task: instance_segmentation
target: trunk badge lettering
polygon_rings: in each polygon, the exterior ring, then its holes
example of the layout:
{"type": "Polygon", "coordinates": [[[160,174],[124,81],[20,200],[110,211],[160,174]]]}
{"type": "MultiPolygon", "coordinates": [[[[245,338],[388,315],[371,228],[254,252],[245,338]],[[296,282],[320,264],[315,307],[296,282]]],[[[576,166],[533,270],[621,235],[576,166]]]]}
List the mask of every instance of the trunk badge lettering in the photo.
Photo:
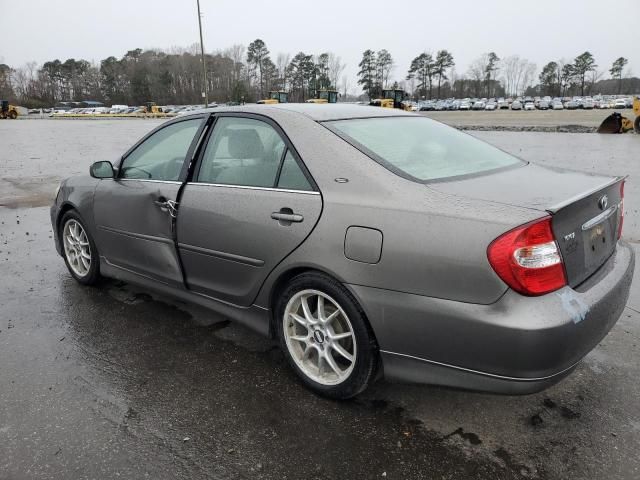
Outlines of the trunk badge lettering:
{"type": "Polygon", "coordinates": [[[575,239],[575,232],[572,232],[564,236],[565,243],[573,239],[575,239]]]}
{"type": "Polygon", "coordinates": [[[599,199],[598,204],[598,205],[601,210],[605,210],[607,208],[608,204],[608,196],[606,195],[604,195],[599,199]]]}

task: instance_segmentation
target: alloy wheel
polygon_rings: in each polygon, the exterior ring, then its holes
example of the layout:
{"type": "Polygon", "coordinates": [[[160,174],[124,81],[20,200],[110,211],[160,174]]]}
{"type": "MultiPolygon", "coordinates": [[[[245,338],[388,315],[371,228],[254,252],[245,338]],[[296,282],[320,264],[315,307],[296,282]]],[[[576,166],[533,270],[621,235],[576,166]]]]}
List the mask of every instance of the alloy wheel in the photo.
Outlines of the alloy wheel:
{"type": "Polygon", "coordinates": [[[91,266],[91,251],[88,237],[82,225],[77,221],[73,219],[69,219],[65,224],[62,235],[65,255],[71,270],[79,277],[84,277],[89,273],[91,266]]]}
{"type": "Polygon", "coordinates": [[[353,328],[347,315],[337,302],[328,295],[318,290],[302,290],[292,296],[285,308],[283,322],[285,341],[290,354],[296,364],[308,378],[323,385],[337,385],[346,380],[353,370],[357,357],[357,346],[353,328]]]}

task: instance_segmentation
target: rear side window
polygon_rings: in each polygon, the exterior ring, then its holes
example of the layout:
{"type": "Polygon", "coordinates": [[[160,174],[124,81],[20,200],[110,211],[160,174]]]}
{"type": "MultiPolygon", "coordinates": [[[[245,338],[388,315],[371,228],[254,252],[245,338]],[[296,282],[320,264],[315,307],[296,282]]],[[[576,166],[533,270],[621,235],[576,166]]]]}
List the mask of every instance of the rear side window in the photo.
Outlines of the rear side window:
{"type": "Polygon", "coordinates": [[[221,117],[215,124],[214,130],[205,150],[200,169],[198,173],[197,181],[206,183],[263,187],[274,187],[279,167],[285,148],[285,144],[281,137],[269,124],[255,119],[235,117],[221,117]]]}
{"type": "Polygon", "coordinates": [[[287,151],[282,167],[278,183],[278,188],[297,190],[310,191],[313,189],[311,185],[290,151],[287,151]]]}
{"type": "Polygon", "coordinates": [[[343,120],[330,122],[325,124],[346,140],[396,174],[419,181],[428,181],[441,180],[484,173],[525,163],[520,160],[494,147],[460,131],[423,117],[387,117],[343,120]]]}

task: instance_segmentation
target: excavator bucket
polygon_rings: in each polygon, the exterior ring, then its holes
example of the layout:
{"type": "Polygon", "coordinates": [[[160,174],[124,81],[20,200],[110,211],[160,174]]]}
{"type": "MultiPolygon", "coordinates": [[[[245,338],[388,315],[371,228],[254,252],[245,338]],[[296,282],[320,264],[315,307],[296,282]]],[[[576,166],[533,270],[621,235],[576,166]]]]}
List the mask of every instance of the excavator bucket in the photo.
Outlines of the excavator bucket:
{"type": "Polygon", "coordinates": [[[597,129],[597,133],[613,134],[618,133],[625,133],[635,128],[634,127],[633,122],[629,119],[617,112],[614,112],[605,119],[597,129]]]}

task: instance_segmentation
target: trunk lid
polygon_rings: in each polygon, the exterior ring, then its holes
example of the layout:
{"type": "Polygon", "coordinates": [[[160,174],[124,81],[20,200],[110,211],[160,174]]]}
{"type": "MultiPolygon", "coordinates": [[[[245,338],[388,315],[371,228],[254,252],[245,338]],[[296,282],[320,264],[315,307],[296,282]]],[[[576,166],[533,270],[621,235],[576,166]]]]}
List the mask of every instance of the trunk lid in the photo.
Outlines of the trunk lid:
{"type": "Polygon", "coordinates": [[[552,215],[552,228],[562,255],[569,285],[575,287],[592,275],[610,256],[615,250],[618,229],[621,218],[621,187],[624,177],[609,177],[528,164],[521,167],[467,179],[430,183],[428,187],[448,194],[537,210],[552,215]]]}

